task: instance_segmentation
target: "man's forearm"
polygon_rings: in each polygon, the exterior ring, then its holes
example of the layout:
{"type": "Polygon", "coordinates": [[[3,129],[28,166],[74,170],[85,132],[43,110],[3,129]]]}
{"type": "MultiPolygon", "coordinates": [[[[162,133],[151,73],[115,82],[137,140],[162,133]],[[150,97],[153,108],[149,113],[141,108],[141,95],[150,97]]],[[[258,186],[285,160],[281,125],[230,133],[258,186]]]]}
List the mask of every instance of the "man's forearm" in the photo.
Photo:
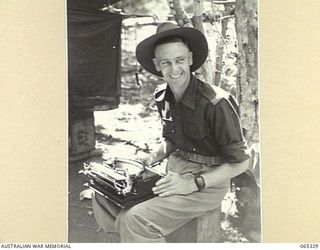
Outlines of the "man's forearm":
{"type": "Polygon", "coordinates": [[[168,140],[164,140],[158,148],[152,153],[151,152],[150,159],[150,164],[152,164],[162,160],[163,159],[167,157],[178,148],[168,140]]]}
{"type": "Polygon", "coordinates": [[[218,185],[230,179],[239,175],[248,169],[249,165],[250,159],[247,159],[247,160],[241,163],[225,163],[209,172],[202,175],[204,179],[206,187],[213,187],[218,185]]]}

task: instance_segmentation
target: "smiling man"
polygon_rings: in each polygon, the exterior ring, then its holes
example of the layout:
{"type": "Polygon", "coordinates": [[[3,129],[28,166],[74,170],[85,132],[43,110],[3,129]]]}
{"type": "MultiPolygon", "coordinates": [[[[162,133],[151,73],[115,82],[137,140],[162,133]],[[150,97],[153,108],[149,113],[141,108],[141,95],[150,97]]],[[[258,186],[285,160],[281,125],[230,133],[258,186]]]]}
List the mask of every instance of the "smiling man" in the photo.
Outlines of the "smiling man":
{"type": "Polygon", "coordinates": [[[186,43],[181,39],[173,37],[169,40],[164,40],[157,42],[161,44],[155,46],[153,62],[157,70],[162,73],[163,76],[169,85],[170,88],[174,95],[176,101],[179,101],[189,84],[191,75],[190,74],[190,67],[193,62],[193,57],[192,53],[188,48],[186,43]]]}
{"type": "Polygon", "coordinates": [[[150,72],[165,79],[166,83],[158,86],[155,92],[155,100],[162,120],[164,142],[144,160],[147,165],[152,164],[168,157],[167,169],[169,173],[157,182],[152,191],[158,196],[129,208],[121,209],[115,208],[103,198],[97,195],[93,200],[94,213],[98,223],[106,230],[110,231],[114,225],[121,237],[121,242],[165,242],[165,236],[191,220],[219,206],[228,190],[230,179],[244,172],[248,167],[249,158],[248,149],[243,136],[235,101],[228,93],[219,88],[205,83],[194,77],[192,73],[196,70],[205,62],[208,52],[207,40],[200,31],[189,27],[179,28],[174,24],[167,22],[159,25],[156,34],[146,39],[139,44],[136,51],[137,59],[144,68],[150,72]]]}

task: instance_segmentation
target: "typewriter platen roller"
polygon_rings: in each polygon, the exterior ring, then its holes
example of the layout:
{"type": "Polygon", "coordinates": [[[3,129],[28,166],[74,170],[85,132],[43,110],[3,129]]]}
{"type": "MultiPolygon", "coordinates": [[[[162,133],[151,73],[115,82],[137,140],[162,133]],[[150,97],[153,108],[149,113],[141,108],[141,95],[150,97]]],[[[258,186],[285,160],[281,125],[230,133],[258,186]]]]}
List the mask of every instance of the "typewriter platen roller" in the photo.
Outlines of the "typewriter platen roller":
{"type": "Polygon", "coordinates": [[[87,176],[89,181],[88,186],[95,192],[103,196],[120,207],[125,207],[134,205],[151,198],[155,196],[151,189],[160,178],[162,174],[156,171],[154,168],[146,166],[141,162],[134,160],[122,158],[116,158],[100,163],[91,162],[90,164],[84,163],[84,169],[79,172],[87,176]],[[145,171],[150,171],[155,173],[155,175],[144,179],[142,173],[145,171]]]}

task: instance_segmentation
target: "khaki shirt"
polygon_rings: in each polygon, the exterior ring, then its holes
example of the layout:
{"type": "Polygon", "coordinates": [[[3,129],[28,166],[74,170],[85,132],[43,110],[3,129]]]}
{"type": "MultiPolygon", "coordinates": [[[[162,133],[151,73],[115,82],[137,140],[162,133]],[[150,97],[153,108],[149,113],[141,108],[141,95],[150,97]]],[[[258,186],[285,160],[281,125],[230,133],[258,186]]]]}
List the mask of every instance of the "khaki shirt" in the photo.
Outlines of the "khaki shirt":
{"type": "Polygon", "coordinates": [[[201,81],[192,75],[190,82],[183,96],[179,102],[175,102],[172,91],[166,83],[158,86],[154,94],[159,113],[161,117],[163,126],[163,137],[173,143],[180,150],[185,153],[189,153],[199,155],[212,157],[214,165],[219,165],[225,162],[236,163],[242,162],[249,158],[248,148],[243,135],[238,113],[238,108],[234,100],[230,94],[220,88],[210,85],[201,81]]]}

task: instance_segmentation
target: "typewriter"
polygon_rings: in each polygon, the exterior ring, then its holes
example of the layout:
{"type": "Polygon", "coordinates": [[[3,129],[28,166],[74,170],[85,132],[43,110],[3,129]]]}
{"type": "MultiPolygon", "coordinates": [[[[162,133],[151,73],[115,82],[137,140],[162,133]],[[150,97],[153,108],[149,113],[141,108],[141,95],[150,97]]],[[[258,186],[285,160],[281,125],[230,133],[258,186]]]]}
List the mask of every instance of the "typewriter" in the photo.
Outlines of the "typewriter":
{"type": "Polygon", "coordinates": [[[83,169],[78,173],[84,174],[88,179],[87,186],[95,192],[101,195],[115,204],[120,207],[125,207],[132,206],[155,196],[151,189],[160,178],[165,175],[154,168],[156,164],[152,166],[147,166],[141,162],[135,160],[122,158],[113,158],[115,159],[110,159],[101,163],[97,163],[93,162],[88,164],[84,162],[83,169]],[[142,174],[145,171],[149,171],[155,173],[152,175],[147,175],[148,177],[144,178],[142,174]]]}

